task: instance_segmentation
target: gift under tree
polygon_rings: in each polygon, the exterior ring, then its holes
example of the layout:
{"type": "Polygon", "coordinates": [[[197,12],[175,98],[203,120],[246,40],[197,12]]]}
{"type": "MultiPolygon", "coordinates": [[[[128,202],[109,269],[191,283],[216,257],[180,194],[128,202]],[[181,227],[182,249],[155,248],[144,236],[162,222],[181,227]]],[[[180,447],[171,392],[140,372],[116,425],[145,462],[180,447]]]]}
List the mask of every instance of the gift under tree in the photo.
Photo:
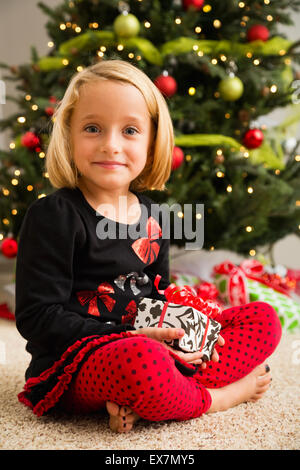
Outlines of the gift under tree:
{"type": "MultiPolygon", "coordinates": [[[[278,32],[278,24],[292,24],[292,13],[300,10],[300,0],[265,1],[259,0],[238,1],[170,0],[101,0],[64,0],[55,9],[40,1],[38,5],[48,17],[49,54],[41,58],[33,46],[30,64],[2,64],[4,80],[14,80],[20,94],[6,98],[16,102],[19,108],[17,113],[2,120],[0,126],[11,131],[10,143],[0,153],[1,173],[0,238],[6,241],[1,252],[6,256],[14,256],[17,252],[10,239],[17,241],[20,226],[29,203],[52,192],[44,164],[54,108],[63,95],[70,78],[75,72],[95,62],[113,58],[127,60],[143,70],[156,84],[166,98],[174,124],[176,143],[171,177],[164,192],[153,191],[150,196],[159,203],[194,204],[200,201],[205,207],[204,249],[229,249],[245,255],[254,255],[260,245],[272,244],[289,234],[300,234],[300,159],[297,141],[290,130],[300,117],[294,84],[299,76],[297,65],[299,61],[298,45],[278,32]],[[264,124],[264,116],[279,107],[292,109],[290,118],[270,129],[264,124]]],[[[171,242],[181,245],[186,242],[185,238],[171,242]]],[[[177,213],[175,217],[183,218],[185,213],[177,213]]]]}
{"type": "Polygon", "coordinates": [[[265,302],[273,306],[277,313],[284,331],[300,330],[300,305],[299,298],[295,294],[297,283],[292,271],[278,265],[277,270],[264,265],[260,262],[256,260],[245,260],[238,267],[228,260],[214,267],[214,276],[215,284],[218,289],[218,298],[222,300],[226,305],[236,306],[246,304],[250,302],[257,301],[265,302]]]}

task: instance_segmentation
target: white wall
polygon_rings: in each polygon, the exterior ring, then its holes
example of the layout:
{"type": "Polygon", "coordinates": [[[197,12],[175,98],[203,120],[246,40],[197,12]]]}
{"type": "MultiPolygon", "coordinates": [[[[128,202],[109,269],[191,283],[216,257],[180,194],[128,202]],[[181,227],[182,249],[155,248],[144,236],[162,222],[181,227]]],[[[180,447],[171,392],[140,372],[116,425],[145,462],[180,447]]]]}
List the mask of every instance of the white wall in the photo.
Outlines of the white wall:
{"type": "MultiPolygon", "coordinates": [[[[46,32],[45,25],[48,19],[37,6],[37,0],[0,0],[0,61],[12,65],[16,65],[26,63],[30,60],[30,46],[35,45],[39,54],[44,55],[49,50],[47,45],[48,39],[46,32]]],[[[274,252],[276,262],[281,264],[300,269],[300,239],[294,235],[287,237],[276,244],[274,252]]],[[[281,30],[286,33],[289,39],[294,40],[300,40],[300,13],[293,13],[294,26],[285,27],[281,26],[281,30]]],[[[16,104],[7,101],[6,104],[0,104],[0,116],[8,116],[17,110],[16,104]]],[[[5,135],[0,136],[0,148],[7,148],[9,141],[9,136],[7,132],[5,135]]],[[[281,120],[288,110],[278,110],[272,116],[275,122],[281,120]]],[[[6,94],[15,94],[14,86],[11,82],[6,82],[6,94]]],[[[61,0],[46,0],[47,5],[52,7],[61,4],[61,0]]]]}

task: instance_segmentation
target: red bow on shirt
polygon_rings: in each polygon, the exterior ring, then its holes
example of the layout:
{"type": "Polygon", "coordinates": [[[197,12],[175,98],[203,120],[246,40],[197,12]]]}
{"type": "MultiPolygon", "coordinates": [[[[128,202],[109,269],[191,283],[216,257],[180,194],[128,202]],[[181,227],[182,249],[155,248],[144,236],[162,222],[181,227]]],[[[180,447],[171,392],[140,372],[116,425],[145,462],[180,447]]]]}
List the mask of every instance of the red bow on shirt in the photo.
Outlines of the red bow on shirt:
{"type": "Polygon", "coordinates": [[[132,245],[132,247],[136,254],[145,264],[149,264],[153,263],[156,259],[158,255],[160,248],[159,244],[155,240],[159,239],[162,235],[162,231],[160,226],[156,220],[152,217],[149,217],[147,221],[146,230],[147,230],[148,238],[140,238],[135,241],[132,245]]]}
{"type": "Polygon", "coordinates": [[[123,315],[122,316],[122,324],[127,323],[134,325],[134,323],[137,313],[137,306],[135,301],[133,300],[131,301],[130,301],[125,310],[127,313],[123,315]]]}
{"type": "Polygon", "coordinates": [[[81,305],[86,305],[84,304],[89,303],[88,313],[95,316],[101,316],[97,305],[97,298],[99,297],[103,302],[106,305],[107,309],[111,312],[116,302],[117,301],[113,299],[108,295],[115,292],[113,287],[107,282],[103,282],[98,286],[97,291],[83,291],[77,292],[77,297],[81,305]]]}

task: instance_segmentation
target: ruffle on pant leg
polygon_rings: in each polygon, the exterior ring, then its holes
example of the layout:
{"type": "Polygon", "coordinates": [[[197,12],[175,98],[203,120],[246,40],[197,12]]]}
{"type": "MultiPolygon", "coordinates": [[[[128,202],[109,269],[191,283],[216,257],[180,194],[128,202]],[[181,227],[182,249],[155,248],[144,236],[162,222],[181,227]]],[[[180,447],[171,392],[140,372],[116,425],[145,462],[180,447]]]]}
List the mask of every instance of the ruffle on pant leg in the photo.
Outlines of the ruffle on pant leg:
{"type": "Polygon", "coordinates": [[[95,349],[100,347],[110,342],[119,340],[134,335],[130,332],[123,332],[118,334],[113,334],[102,336],[94,336],[83,338],[77,341],[64,352],[59,360],[54,363],[52,367],[44,371],[37,377],[33,377],[28,379],[22,392],[18,394],[19,401],[25,405],[31,408],[34,414],[41,416],[56,405],[65,391],[67,390],[71,381],[79,370],[81,366],[95,349]]]}

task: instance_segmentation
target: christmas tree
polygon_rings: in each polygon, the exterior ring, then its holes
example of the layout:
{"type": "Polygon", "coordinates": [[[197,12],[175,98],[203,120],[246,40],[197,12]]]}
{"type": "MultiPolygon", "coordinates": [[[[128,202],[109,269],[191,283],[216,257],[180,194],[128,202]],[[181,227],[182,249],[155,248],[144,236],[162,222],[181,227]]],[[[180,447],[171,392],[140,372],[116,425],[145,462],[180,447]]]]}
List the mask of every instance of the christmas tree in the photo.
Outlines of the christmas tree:
{"type": "MultiPolygon", "coordinates": [[[[3,252],[8,256],[15,255],[17,238],[25,212],[32,202],[54,190],[50,185],[44,165],[55,106],[62,97],[72,75],[84,67],[106,59],[125,59],[140,68],[150,77],[165,96],[174,125],[175,143],[172,173],[165,192],[151,191],[149,196],[160,204],[204,204],[204,249],[229,249],[242,254],[253,255],[259,247],[273,244],[288,234],[300,235],[300,161],[299,140],[290,137],[290,130],[300,119],[299,73],[296,66],[300,63],[298,42],[293,42],[278,32],[278,24],[292,24],[291,11],[300,12],[300,0],[247,0],[243,1],[163,0],[64,0],[57,8],[51,8],[41,1],[38,5],[48,17],[49,55],[40,58],[35,47],[31,49],[31,63],[22,65],[0,64],[5,71],[3,79],[16,81],[19,96],[6,96],[18,104],[19,112],[0,121],[0,128],[11,131],[10,147],[0,151],[0,186],[1,190],[0,225],[3,252]],[[273,127],[264,125],[264,117],[277,108],[291,108],[291,116],[273,127]]],[[[187,242],[184,238],[171,241],[179,246],[187,242]]],[[[184,217],[184,213],[177,213],[175,217],[184,217]]]]}

